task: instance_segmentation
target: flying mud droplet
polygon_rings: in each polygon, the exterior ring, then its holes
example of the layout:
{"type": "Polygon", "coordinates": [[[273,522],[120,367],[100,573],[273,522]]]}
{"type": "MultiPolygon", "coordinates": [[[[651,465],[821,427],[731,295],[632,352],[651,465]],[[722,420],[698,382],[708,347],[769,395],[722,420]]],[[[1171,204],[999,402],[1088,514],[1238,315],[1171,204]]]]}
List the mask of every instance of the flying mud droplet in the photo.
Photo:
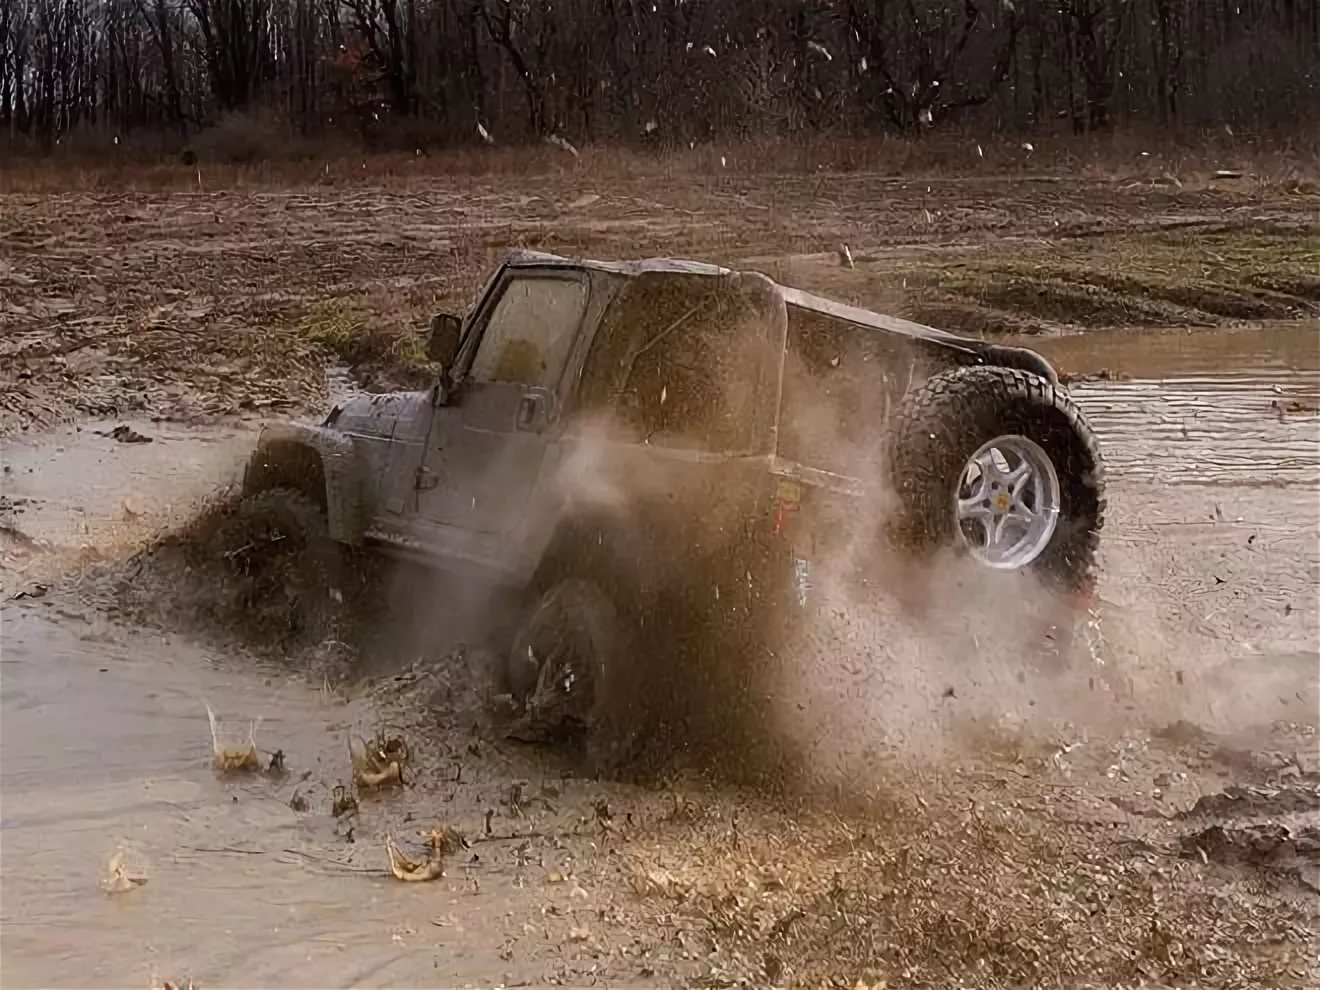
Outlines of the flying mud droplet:
{"type": "Polygon", "coordinates": [[[233,735],[232,731],[224,728],[209,704],[206,705],[212,738],[215,767],[222,772],[245,772],[259,769],[260,761],[254,735],[262,722],[260,718],[249,721],[245,737],[233,735]]]}
{"type": "Polygon", "coordinates": [[[147,883],[148,878],[141,868],[128,865],[125,850],[120,848],[112,856],[107,865],[106,875],[101,882],[102,889],[108,894],[114,895],[128,892],[147,883]]]}
{"type": "Polygon", "coordinates": [[[356,745],[350,736],[349,747],[354,782],[361,788],[373,790],[385,787],[404,784],[404,769],[409,760],[410,752],[406,741],[401,737],[388,737],[380,730],[372,741],[358,738],[356,745]]]}
{"type": "Polygon", "coordinates": [[[421,833],[427,842],[421,851],[407,853],[403,852],[391,834],[386,835],[386,849],[392,874],[399,880],[405,882],[428,882],[444,876],[444,858],[461,849],[471,848],[464,836],[451,826],[421,833]]]}

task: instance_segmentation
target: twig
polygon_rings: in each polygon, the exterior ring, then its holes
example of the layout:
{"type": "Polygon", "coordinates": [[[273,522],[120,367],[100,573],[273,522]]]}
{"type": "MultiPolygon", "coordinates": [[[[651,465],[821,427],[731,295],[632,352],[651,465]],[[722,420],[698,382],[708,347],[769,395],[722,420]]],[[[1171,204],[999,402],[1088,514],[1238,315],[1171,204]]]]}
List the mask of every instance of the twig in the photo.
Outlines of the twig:
{"type": "Polygon", "coordinates": [[[227,853],[247,855],[264,855],[266,850],[252,850],[226,846],[227,847],[202,847],[190,846],[185,848],[198,853],[227,853]]]}
{"type": "Polygon", "coordinates": [[[333,866],[348,872],[386,876],[391,875],[384,870],[362,867],[358,867],[290,848],[285,848],[284,852],[298,856],[311,861],[333,866]]]}
{"type": "Polygon", "coordinates": [[[491,842],[514,841],[524,839],[539,838],[543,839],[552,838],[567,838],[571,837],[570,833],[558,833],[529,832],[520,834],[498,835],[490,835],[469,839],[468,843],[486,843],[491,842]]]}

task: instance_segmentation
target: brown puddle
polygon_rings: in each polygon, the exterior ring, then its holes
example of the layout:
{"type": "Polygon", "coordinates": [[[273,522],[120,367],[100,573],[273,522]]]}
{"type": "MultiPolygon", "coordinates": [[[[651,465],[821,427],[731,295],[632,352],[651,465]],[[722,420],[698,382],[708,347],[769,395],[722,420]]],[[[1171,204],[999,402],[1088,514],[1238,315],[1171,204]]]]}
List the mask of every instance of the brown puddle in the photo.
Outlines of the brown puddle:
{"type": "Polygon", "coordinates": [[[192,516],[201,501],[238,478],[256,435],[253,426],[240,423],[222,426],[196,426],[133,420],[90,421],[8,441],[0,449],[4,467],[0,496],[0,593],[10,592],[29,582],[50,579],[70,567],[129,553],[165,526],[180,524],[192,516]]]}
{"type": "Polygon", "coordinates": [[[1071,389],[1101,437],[1112,478],[1126,482],[1146,480],[1179,485],[1310,487],[1320,484],[1320,322],[1223,331],[1203,329],[1186,331],[1097,333],[1030,342],[1063,371],[1086,374],[1110,373],[1114,378],[1077,381],[1071,389]]]}
{"type": "MultiPolygon", "coordinates": [[[[396,800],[362,810],[357,843],[346,841],[346,822],[330,816],[332,786],[350,777],[345,738],[350,723],[360,732],[370,716],[356,705],[344,706],[292,678],[229,663],[176,637],[118,630],[93,634],[88,624],[6,604],[0,612],[3,628],[2,735],[4,898],[0,921],[4,987],[149,987],[191,976],[202,986],[488,985],[512,970],[525,980],[531,973],[498,957],[509,893],[476,888],[457,862],[448,878],[429,884],[400,884],[389,876],[377,830],[390,811],[405,838],[417,828],[396,821],[454,813],[434,796],[414,802],[404,818],[396,800]],[[261,773],[220,776],[213,768],[207,704],[232,725],[258,718],[257,746],[285,751],[288,774],[274,779],[261,773]],[[129,872],[146,880],[128,891],[105,892],[106,864],[122,850],[129,872]],[[295,791],[307,796],[308,808],[290,808],[295,791]]],[[[464,808],[465,817],[478,822],[480,811],[464,808]]]]}
{"type": "MultiPolygon", "coordinates": [[[[1109,505],[1102,544],[1101,597],[1108,603],[1110,646],[1124,638],[1126,649],[1188,670],[1218,667],[1225,678],[1218,705],[1227,712],[1235,690],[1264,695],[1274,659],[1310,664],[1312,684],[1320,683],[1320,399],[1320,323],[1219,330],[1119,331],[1028,341],[1064,372],[1084,376],[1069,388],[1099,436],[1106,463],[1109,505]]],[[[1296,704],[1290,695],[1268,703],[1296,704]]]]}

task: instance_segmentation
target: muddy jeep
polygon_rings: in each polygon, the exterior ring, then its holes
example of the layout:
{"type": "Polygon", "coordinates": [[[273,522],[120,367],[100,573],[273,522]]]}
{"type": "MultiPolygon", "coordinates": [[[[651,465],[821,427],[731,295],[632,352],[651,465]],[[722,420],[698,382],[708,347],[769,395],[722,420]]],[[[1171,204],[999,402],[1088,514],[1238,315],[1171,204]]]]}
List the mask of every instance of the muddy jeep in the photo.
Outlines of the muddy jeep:
{"type": "Polygon", "coordinates": [[[826,573],[855,587],[879,589],[895,558],[915,562],[943,550],[979,564],[988,581],[1031,575],[1033,592],[1086,601],[1104,508],[1102,457],[1088,424],[1043,357],[855,308],[776,283],[763,275],[675,259],[608,263],[517,252],[495,272],[466,316],[433,317],[427,348],[443,371],[426,391],[362,396],[335,407],[321,424],[266,427],[244,475],[248,495],[294,494],[338,545],[379,547],[467,574],[488,576],[523,596],[522,620],[500,648],[498,691],[525,723],[585,726],[628,708],[627,697],[669,691],[665,671],[680,658],[717,648],[722,657],[772,655],[826,573]]]}

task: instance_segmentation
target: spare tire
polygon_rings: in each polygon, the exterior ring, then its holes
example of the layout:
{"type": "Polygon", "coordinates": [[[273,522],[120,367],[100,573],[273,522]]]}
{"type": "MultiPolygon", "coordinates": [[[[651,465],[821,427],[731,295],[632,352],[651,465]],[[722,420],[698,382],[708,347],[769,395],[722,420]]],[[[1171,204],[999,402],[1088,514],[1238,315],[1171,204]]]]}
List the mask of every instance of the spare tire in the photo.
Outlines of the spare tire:
{"type": "Polygon", "coordinates": [[[1089,594],[1105,507],[1103,462],[1097,439],[1064,387],[1030,372],[1011,368],[979,366],[955,369],[933,376],[909,392],[900,406],[890,438],[888,464],[899,507],[890,534],[909,549],[928,552],[952,545],[997,571],[1032,570],[1061,592],[1089,594]]]}

